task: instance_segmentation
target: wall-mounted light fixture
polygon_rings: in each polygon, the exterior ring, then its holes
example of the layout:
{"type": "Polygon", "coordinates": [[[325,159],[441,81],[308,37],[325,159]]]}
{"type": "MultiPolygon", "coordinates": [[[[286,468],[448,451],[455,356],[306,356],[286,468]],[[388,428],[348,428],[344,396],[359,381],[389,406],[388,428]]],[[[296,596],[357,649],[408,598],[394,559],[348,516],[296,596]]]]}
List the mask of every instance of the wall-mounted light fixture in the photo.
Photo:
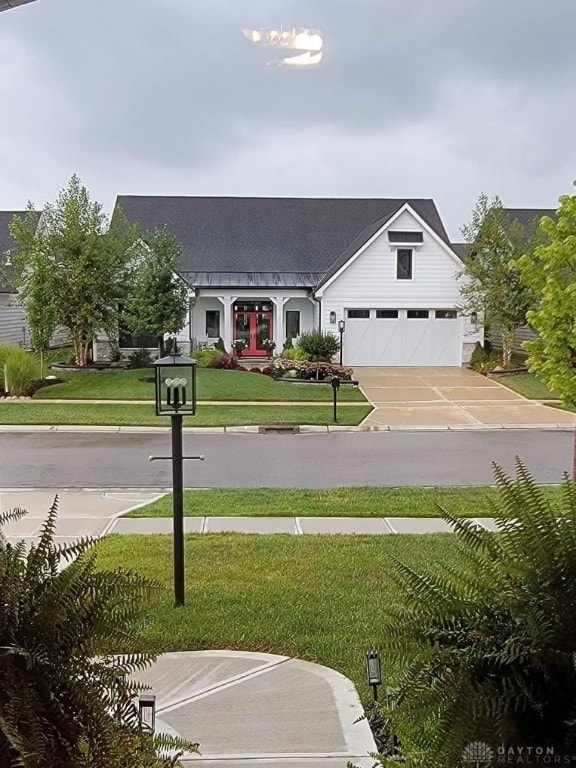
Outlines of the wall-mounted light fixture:
{"type": "Polygon", "coordinates": [[[336,312],[334,311],[330,311],[329,320],[330,324],[335,324],[336,322],[336,312]]]}
{"type": "Polygon", "coordinates": [[[478,320],[478,316],[476,312],[472,312],[470,315],[470,323],[476,325],[478,320]]]}

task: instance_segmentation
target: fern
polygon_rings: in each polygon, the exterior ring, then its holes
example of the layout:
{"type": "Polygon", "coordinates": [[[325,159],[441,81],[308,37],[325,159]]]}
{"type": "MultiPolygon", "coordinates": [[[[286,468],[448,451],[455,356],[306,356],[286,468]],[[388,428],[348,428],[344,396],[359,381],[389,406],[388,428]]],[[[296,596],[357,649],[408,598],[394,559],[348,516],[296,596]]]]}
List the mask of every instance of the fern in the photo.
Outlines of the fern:
{"type": "Polygon", "coordinates": [[[453,528],[465,565],[446,565],[440,577],[420,573],[393,559],[391,576],[400,587],[402,595],[395,608],[388,610],[385,630],[391,644],[383,653],[391,668],[401,668],[401,677],[395,697],[395,707],[388,713],[407,748],[403,757],[407,766],[457,766],[465,745],[479,740],[495,746],[505,743],[515,746],[550,746],[571,755],[576,743],[576,488],[573,481],[565,477],[561,496],[554,504],[546,498],[521,461],[516,458],[516,477],[511,480],[498,465],[493,468],[499,497],[491,506],[499,532],[493,535],[469,520],[457,519],[444,510],[443,517],[453,528]]]}
{"type": "MultiPolygon", "coordinates": [[[[179,755],[197,751],[197,745],[176,738],[150,735],[141,730],[135,698],[143,687],[130,678],[155,660],[151,654],[135,654],[99,656],[100,648],[121,644],[126,647],[136,644],[136,623],[141,615],[144,599],[158,589],[159,585],[136,574],[119,568],[111,572],[97,570],[93,539],[84,539],[73,544],[59,545],[53,542],[59,504],[56,498],[43,524],[38,542],[28,549],[22,541],[0,552],[0,766],[10,768],[164,768],[177,765],[179,755]]],[[[0,526],[23,517],[24,509],[0,514],[0,526]]]]}

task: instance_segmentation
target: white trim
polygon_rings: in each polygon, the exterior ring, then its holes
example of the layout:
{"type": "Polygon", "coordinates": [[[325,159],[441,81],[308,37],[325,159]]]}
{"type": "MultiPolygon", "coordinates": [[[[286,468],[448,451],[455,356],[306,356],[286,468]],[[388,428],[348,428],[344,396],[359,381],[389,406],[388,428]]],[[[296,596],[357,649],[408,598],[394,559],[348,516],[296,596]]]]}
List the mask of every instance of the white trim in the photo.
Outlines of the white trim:
{"type": "Polygon", "coordinates": [[[407,212],[411,214],[419,224],[454,261],[458,267],[462,267],[463,263],[456,254],[414,210],[408,203],[405,203],[384,225],[361,246],[356,253],[351,256],[345,264],[340,267],[334,275],[313,294],[321,299],[326,289],[347,270],[350,265],[354,263],[365,250],[388,229],[403,213],[407,212]]]}

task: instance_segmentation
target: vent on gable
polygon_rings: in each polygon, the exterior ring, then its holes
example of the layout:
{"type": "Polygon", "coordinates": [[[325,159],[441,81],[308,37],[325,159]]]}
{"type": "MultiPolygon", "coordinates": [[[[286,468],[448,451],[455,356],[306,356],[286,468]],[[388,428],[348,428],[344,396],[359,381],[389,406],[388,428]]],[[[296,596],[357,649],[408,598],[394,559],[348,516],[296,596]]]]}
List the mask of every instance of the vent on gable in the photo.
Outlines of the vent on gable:
{"type": "Polygon", "coordinates": [[[388,238],[390,243],[423,243],[423,232],[397,231],[388,231],[388,238]]]}

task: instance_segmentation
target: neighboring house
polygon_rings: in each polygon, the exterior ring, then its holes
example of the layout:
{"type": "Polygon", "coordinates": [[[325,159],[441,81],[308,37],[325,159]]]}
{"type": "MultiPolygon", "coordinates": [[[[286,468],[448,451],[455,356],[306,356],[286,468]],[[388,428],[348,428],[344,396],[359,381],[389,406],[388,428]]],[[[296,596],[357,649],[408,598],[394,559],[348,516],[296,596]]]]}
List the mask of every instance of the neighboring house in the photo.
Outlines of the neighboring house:
{"type": "MultiPolygon", "coordinates": [[[[18,296],[9,285],[4,284],[0,275],[0,343],[7,343],[18,344],[22,346],[29,346],[29,333],[24,310],[18,302],[18,296]]],[[[26,215],[26,211],[0,211],[0,264],[4,264],[9,256],[7,252],[16,246],[10,235],[8,227],[11,220],[15,215],[26,215]]]]}
{"type": "Polygon", "coordinates": [[[219,336],[229,350],[234,339],[245,339],[248,345],[245,356],[265,356],[264,339],[273,339],[280,351],[287,339],[316,328],[338,335],[338,322],[344,320],[343,363],[355,366],[457,366],[468,361],[476,340],[482,339],[482,329],[458,314],[461,261],[450,242],[433,200],[414,199],[310,199],[118,196],[117,203],[129,220],[145,230],[167,227],[182,246],[181,274],[193,293],[188,321],[179,336],[180,343],[193,348],[219,336]]]}

